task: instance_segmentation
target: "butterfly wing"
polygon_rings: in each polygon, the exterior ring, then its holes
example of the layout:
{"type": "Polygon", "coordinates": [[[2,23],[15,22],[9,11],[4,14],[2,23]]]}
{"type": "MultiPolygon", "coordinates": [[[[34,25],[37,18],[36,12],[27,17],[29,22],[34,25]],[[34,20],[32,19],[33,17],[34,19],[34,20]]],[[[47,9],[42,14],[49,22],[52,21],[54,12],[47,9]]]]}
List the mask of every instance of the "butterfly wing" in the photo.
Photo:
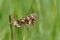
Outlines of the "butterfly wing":
{"type": "Polygon", "coordinates": [[[11,19],[11,23],[16,27],[19,28],[20,26],[18,22],[18,20],[17,20],[11,15],[9,15],[11,19]]]}
{"type": "Polygon", "coordinates": [[[34,13],[29,15],[28,15],[22,19],[19,20],[21,21],[19,21],[21,25],[24,24],[33,24],[36,19],[37,15],[34,13]]]}

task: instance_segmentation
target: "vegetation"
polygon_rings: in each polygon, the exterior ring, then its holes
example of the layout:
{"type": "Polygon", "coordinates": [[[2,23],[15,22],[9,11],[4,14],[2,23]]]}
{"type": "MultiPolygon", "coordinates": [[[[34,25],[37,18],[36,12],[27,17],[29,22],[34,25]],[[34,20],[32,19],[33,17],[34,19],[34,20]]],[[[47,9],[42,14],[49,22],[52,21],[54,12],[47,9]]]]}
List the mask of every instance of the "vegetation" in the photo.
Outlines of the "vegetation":
{"type": "Polygon", "coordinates": [[[60,40],[60,7],[59,3],[60,5],[60,0],[56,1],[58,0],[0,0],[0,40],[11,40],[11,34],[9,22],[9,14],[12,14],[16,19],[20,19],[26,16],[27,15],[31,14],[32,13],[36,13],[37,15],[37,19],[35,24],[33,25],[28,25],[29,30],[27,30],[26,26],[23,27],[22,25],[21,28],[17,29],[14,25],[12,26],[13,32],[13,40],[60,40]]]}

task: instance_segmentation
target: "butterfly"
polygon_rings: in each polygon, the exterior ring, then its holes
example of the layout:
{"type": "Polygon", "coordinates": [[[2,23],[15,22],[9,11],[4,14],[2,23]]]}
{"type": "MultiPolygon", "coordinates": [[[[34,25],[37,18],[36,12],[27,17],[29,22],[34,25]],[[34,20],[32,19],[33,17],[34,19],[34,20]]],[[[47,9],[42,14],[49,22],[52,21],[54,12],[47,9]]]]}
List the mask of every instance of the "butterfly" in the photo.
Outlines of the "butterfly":
{"type": "Polygon", "coordinates": [[[27,15],[28,16],[24,17],[23,18],[18,20],[14,18],[10,13],[9,16],[9,17],[11,21],[11,25],[12,23],[15,27],[20,28],[22,24],[23,25],[31,24],[35,24],[34,23],[36,20],[37,14],[35,13],[31,13],[33,14],[27,15]]]}

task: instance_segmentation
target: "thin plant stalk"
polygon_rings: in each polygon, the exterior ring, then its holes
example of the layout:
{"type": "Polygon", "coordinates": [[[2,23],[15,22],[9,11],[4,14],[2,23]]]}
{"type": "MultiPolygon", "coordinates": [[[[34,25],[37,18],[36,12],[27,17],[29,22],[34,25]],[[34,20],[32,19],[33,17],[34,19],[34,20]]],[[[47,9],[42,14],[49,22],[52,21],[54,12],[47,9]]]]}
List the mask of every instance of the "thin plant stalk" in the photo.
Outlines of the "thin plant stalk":
{"type": "Polygon", "coordinates": [[[9,19],[10,25],[11,36],[11,40],[13,40],[13,32],[11,20],[11,15],[9,15],[9,19]]]}

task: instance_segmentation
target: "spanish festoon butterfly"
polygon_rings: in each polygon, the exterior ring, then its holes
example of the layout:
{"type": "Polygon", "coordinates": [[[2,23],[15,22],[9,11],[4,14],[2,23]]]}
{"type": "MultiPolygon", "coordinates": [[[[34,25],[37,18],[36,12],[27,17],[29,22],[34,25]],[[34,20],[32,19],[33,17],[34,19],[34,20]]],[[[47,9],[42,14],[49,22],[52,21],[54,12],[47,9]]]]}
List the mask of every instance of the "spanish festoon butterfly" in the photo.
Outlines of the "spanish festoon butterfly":
{"type": "Polygon", "coordinates": [[[21,26],[21,25],[32,24],[36,21],[37,14],[35,13],[31,13],[33,14],[28,15],[25,17],[19,20],[15,19],[10,13],[9,16],[11,19],[11,23],[17,27],[18,28],[22,27],[21,26]]]}

